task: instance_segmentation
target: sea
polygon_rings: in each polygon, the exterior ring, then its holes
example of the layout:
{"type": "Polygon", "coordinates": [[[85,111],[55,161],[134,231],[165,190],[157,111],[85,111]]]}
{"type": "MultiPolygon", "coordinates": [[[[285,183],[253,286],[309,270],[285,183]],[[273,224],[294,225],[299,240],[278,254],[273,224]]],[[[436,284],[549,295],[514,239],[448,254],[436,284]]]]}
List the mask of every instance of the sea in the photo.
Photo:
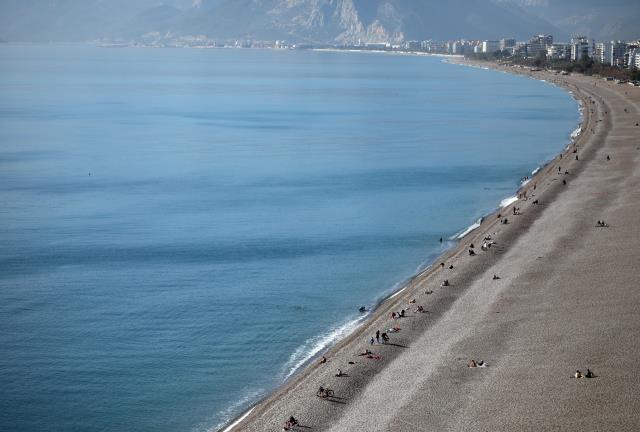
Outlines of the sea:
{"type": "Polygon", "coordinates": [[[215,431],[238,416],[359,325],[379,303],[456,242],[461,233],[515,194],[522,180],[567,146],[580,118],[576,101],[563,89],[525,77],[449,64],[438,57],[369,53],[296,50],[103,48],[87,45],[36,45],[0,44],[0,431],[215,431]]]}

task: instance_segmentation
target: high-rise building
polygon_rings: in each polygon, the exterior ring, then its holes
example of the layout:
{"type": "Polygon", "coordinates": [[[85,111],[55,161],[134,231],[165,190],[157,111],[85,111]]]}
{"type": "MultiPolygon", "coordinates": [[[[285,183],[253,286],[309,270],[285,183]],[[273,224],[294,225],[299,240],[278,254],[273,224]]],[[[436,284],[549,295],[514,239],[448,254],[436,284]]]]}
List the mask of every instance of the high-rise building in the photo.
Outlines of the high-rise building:
{"type": "Polygon", "coordinates": [[[594,59],[598,62],[606,65],[611,64],[611,58],[610,53],[611,45],[606,43],[597,43],[595,46],[595,50],[594,59]]]}
{"type": "Polygon", "coordinates": [[[623,41],[611,41],[609,54],[610,56],[609,64],[613,66],[622,67],[624,66],[624,61],[625,53],[627,49],[627,44],[623,41]]]}
{"type": "Polygon", "coordinates": [[[493,53],[500,50],[500,42],[498,41],[483,41],[482,44],[482,52],[485,53],[493,53]]]}
{"type": "Polygon", "coordinates": [[[588,58],[592,57],[593,53],[592,42],[586,37],[582,36],[578,36],[571,39],[571,60],[576,61],[580,60],[585,57],[588,58]]]}
{"type": "Polygon", "coordinates": [[[547,57],[554,60],[566,60],[570,59],[571,55],[571,45],[558,43],[555,43],[547,47],[547,57]]]}
{"type": "Polygon", "coordinates": [[[502,50],[515,47],[516,43],[516,40],[514,39],[501,39],[499,49],[502,50]]]}

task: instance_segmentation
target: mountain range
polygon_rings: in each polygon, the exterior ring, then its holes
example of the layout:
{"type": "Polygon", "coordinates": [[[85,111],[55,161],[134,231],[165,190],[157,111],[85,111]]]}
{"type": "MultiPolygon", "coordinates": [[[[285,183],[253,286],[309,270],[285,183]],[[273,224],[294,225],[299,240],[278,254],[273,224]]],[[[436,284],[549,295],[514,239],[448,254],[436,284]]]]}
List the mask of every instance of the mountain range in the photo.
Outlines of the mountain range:
{"type": "Polygon", "coordinates": [[[204,35],[219,40],[244,39],[326,43],[393,42],[430,39],[445,40],[461,38],[488,39],[511,37],[523,40],[534,34],[551,33],[558,40],[567,40],[572,34],[583,34],[599,40],[640,38],[640,0],[618,0],[597,1],[591,0],[290,0],[1,0],[0,5],[0,39],[11,41],[89,41],[103,38],[135,39],[151,33],[171,36],[204,35]]]}

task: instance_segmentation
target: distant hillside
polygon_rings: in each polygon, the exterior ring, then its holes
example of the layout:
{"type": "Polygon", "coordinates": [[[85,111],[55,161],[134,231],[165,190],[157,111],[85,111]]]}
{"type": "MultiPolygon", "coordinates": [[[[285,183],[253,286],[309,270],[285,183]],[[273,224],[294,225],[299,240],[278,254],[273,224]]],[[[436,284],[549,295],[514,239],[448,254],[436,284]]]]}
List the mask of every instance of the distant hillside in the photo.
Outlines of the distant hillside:
{"type": "Polygon", "coordinates": [[[613,17],[604,13],[605,7],[591,0],[569,0],[557,5],[551,0],[225,0],[1,0],[0,5],[0,38],[15,41],[84,41],[107,37],[131,39],[153,32],[175,35],[194,35],[201,34],[220,39],[236,38],[341,43],[396,41],[432,38],[442,40],[458,38],[496,39],[507,35],[523,40],[536,33],[552,33],[559,39],[567,39],[571,33],[583,33],[596,37],[618,35],[631,38],[638,31],[637,6],[640,2],[613,0],[605,6],[607,10],[620,10],[613,17]]]}
{"type": "Polygon", "coordinates": [[[571,35],[586,35],[597,40],[604,41],[621,39],[626,40],[632,40],[640,38],[640,1],[636,0],[506,0],[499,0],[503,3],[517,4],[528,12],[544,18],[556,26],[564,29],[571,35]]]}

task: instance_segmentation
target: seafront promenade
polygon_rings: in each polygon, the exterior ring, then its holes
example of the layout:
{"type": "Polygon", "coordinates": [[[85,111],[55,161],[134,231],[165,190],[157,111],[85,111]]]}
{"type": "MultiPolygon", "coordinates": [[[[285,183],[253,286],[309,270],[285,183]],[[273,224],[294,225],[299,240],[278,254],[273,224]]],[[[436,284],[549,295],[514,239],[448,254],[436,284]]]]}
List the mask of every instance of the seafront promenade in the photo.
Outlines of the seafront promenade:
{"type": "Polygon", "coordinates": [[[293,431],[401,431],[640,430],[640,369],[636,366],[640,353],[640,143],[640,89],[583,76],[560,76],[543,72],[530,73],[534,78],[557,82],[582,101],[584,110],[583,132],[574,144],[538,173],[522,190],[522,198],[484,221],[480,227],[463,239],[458,247],[440,258],[445,266],[436,265],[414,278],[409,287],[383,304],[367,324],[326,353],[327,363],[312,365],[258,405],[230,430],[237,431],[277,431],[292,414],[300,423],[293,431]],[[377,330],[390,333],[390,344],[367,343],[377,330]],[[334,390],[335,398],[320,399],[315,395],[320,384],[334,390]],[[596,378],[574,379],[574,372],[590,368],[596,378]],[[483,360],[489,367],[468,368],[470,359],[483,360]],[[389,314],[404,309],[406,317],[393,320],[389,314]],[[335,377],[338,367],[346,376],[335,377]],[[368,349],[373,355],[358,355],[368,349]],[[482,243],[493,243],[483,250],[482,243]]]}

